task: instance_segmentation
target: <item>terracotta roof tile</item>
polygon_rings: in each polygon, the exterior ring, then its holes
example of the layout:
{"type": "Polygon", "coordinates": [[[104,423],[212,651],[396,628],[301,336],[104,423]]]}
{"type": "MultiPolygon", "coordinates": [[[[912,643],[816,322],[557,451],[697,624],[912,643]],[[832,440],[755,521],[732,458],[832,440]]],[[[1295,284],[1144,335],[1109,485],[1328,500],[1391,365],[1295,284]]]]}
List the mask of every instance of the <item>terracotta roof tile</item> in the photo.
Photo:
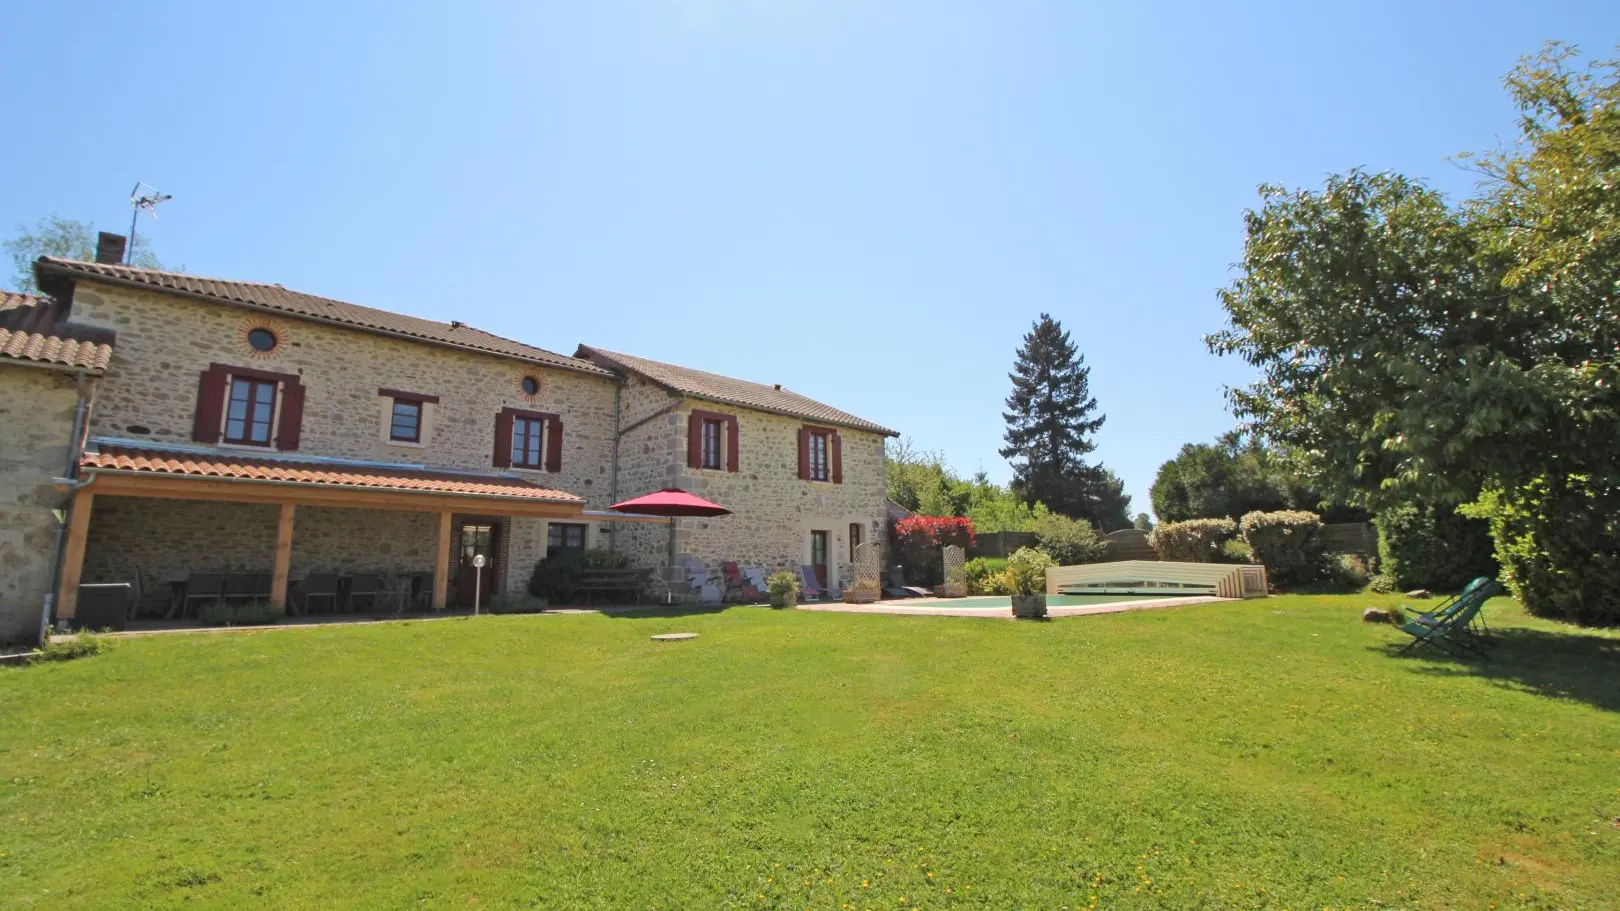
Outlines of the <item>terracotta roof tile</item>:
{"type": "Polygon", "coordinates": [[[618,353],[592,346],[580,345],[575,357],[588,357],[602,364],[638,374],[651,381],[683,395],[775,413],[816,422],[853,428],[891,436],[899,435],[894,431],[779,386],[766,385],[618,353]]]}
{"type": "Polygon", "coordinates": [[[95,451],[86,451],[81,458],[81,467],[92,470],[112,470],[242,480],[303,483],[320,486],[451,494],[576,503],[582,499],[564,491],[541,487],[518,478],[489,475],[463,474],[345,463],[304,462],[238,456],[214,452],[155,449],[100,443],[95,451]]]}
{"type": "Polygon", "coordinates": [[[0,291],[0,357],[17,359],[83,369],[96,374],[104,373],[109,363],[113,352],[114,333],[77,325],[63,320],[64,310],[50,298],[0,291]]]}
{"type": "Polygon", "coordinates": [[[222,303],[272,311],[394,336],[402,336],[435,344],[499,355],[550,367],[598,375],[608,374],[597,365],[511,340],[457,322],[445,323],[391,312],[289,290],[279,285],[218,279],[193,275],[41,256],[35,263],[42,282],[50,275],[84,278],[126,286],[176,293],[222,303]]]}

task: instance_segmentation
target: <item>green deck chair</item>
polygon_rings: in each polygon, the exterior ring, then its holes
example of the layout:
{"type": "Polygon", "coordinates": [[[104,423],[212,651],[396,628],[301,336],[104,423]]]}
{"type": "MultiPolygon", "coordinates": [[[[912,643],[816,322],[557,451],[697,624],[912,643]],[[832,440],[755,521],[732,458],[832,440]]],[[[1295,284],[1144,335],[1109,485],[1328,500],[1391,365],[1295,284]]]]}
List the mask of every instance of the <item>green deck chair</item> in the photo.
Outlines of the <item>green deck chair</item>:
{"type": "Polygon", "coordinates": [[[1484,656],[1488,630],[1484,630],[1481,612],[1484,604],[1495,592],[1495,583],[1487,578],[1483,584],[1470,583],[1469,587],[1434,613],[1419,615],[1402,623],[1398,628],[1413,638],[1399,653],[1403,654],[1425,644],[1453,654],[1469,652],[1484,656]]]}

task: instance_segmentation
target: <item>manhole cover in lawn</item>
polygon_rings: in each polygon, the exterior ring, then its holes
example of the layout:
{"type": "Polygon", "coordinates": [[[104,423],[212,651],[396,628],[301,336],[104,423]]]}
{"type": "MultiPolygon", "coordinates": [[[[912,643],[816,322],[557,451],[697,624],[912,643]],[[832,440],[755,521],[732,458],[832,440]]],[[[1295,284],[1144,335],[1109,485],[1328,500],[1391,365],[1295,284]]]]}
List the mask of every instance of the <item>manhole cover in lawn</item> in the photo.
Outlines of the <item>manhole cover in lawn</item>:
{"type": "Polygon", "coordinates": [[[680,641],[693,639],[697,638],[698,634],[687,632],[677,632],[654,635],[650,637],[654,641],[680,641]]]}

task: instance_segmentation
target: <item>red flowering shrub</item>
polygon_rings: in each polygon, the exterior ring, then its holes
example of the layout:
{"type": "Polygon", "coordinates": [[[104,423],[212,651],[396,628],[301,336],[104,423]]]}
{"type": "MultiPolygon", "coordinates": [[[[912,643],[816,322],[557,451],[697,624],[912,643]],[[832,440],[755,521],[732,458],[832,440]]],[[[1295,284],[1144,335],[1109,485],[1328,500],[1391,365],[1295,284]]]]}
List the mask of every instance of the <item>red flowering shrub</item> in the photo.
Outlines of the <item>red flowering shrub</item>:
{"type": "Polygon", "coordinates": [[[943,570],[941,547],[954,544],[966,549],[976,541],[971,520],[963,517],[942,517],[917,516],[895,521],[891,527],[891,540],[896,561],[903,567],[907,584],[929,586],[941,583],[943,570]]]}

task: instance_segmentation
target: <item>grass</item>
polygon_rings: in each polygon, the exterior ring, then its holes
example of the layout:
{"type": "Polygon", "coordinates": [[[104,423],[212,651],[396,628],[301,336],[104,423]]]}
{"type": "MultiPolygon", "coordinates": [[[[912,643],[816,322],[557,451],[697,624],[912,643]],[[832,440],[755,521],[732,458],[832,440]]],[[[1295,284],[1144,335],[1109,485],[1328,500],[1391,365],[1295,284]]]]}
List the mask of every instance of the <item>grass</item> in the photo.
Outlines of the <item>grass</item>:
{"type": "Polygon", "coordinates": [[[1397,631],[1359,622],[1359,607],[1395,600],[1371,596],[1282,598],[1035,623],[738,609],[679,617],[525,616],[132,639],[95,658],[0,671],[0,907],[404,907],[948,909],[1611,908],[1620,897],[1620,639],[1526,619],[1503,600],[1488,611],[1504,640],[1490,663],[1393,656],[1397,631]],[[648,635],[682,629],[702,634],[689,643],[655,644],[648,635]]]}

